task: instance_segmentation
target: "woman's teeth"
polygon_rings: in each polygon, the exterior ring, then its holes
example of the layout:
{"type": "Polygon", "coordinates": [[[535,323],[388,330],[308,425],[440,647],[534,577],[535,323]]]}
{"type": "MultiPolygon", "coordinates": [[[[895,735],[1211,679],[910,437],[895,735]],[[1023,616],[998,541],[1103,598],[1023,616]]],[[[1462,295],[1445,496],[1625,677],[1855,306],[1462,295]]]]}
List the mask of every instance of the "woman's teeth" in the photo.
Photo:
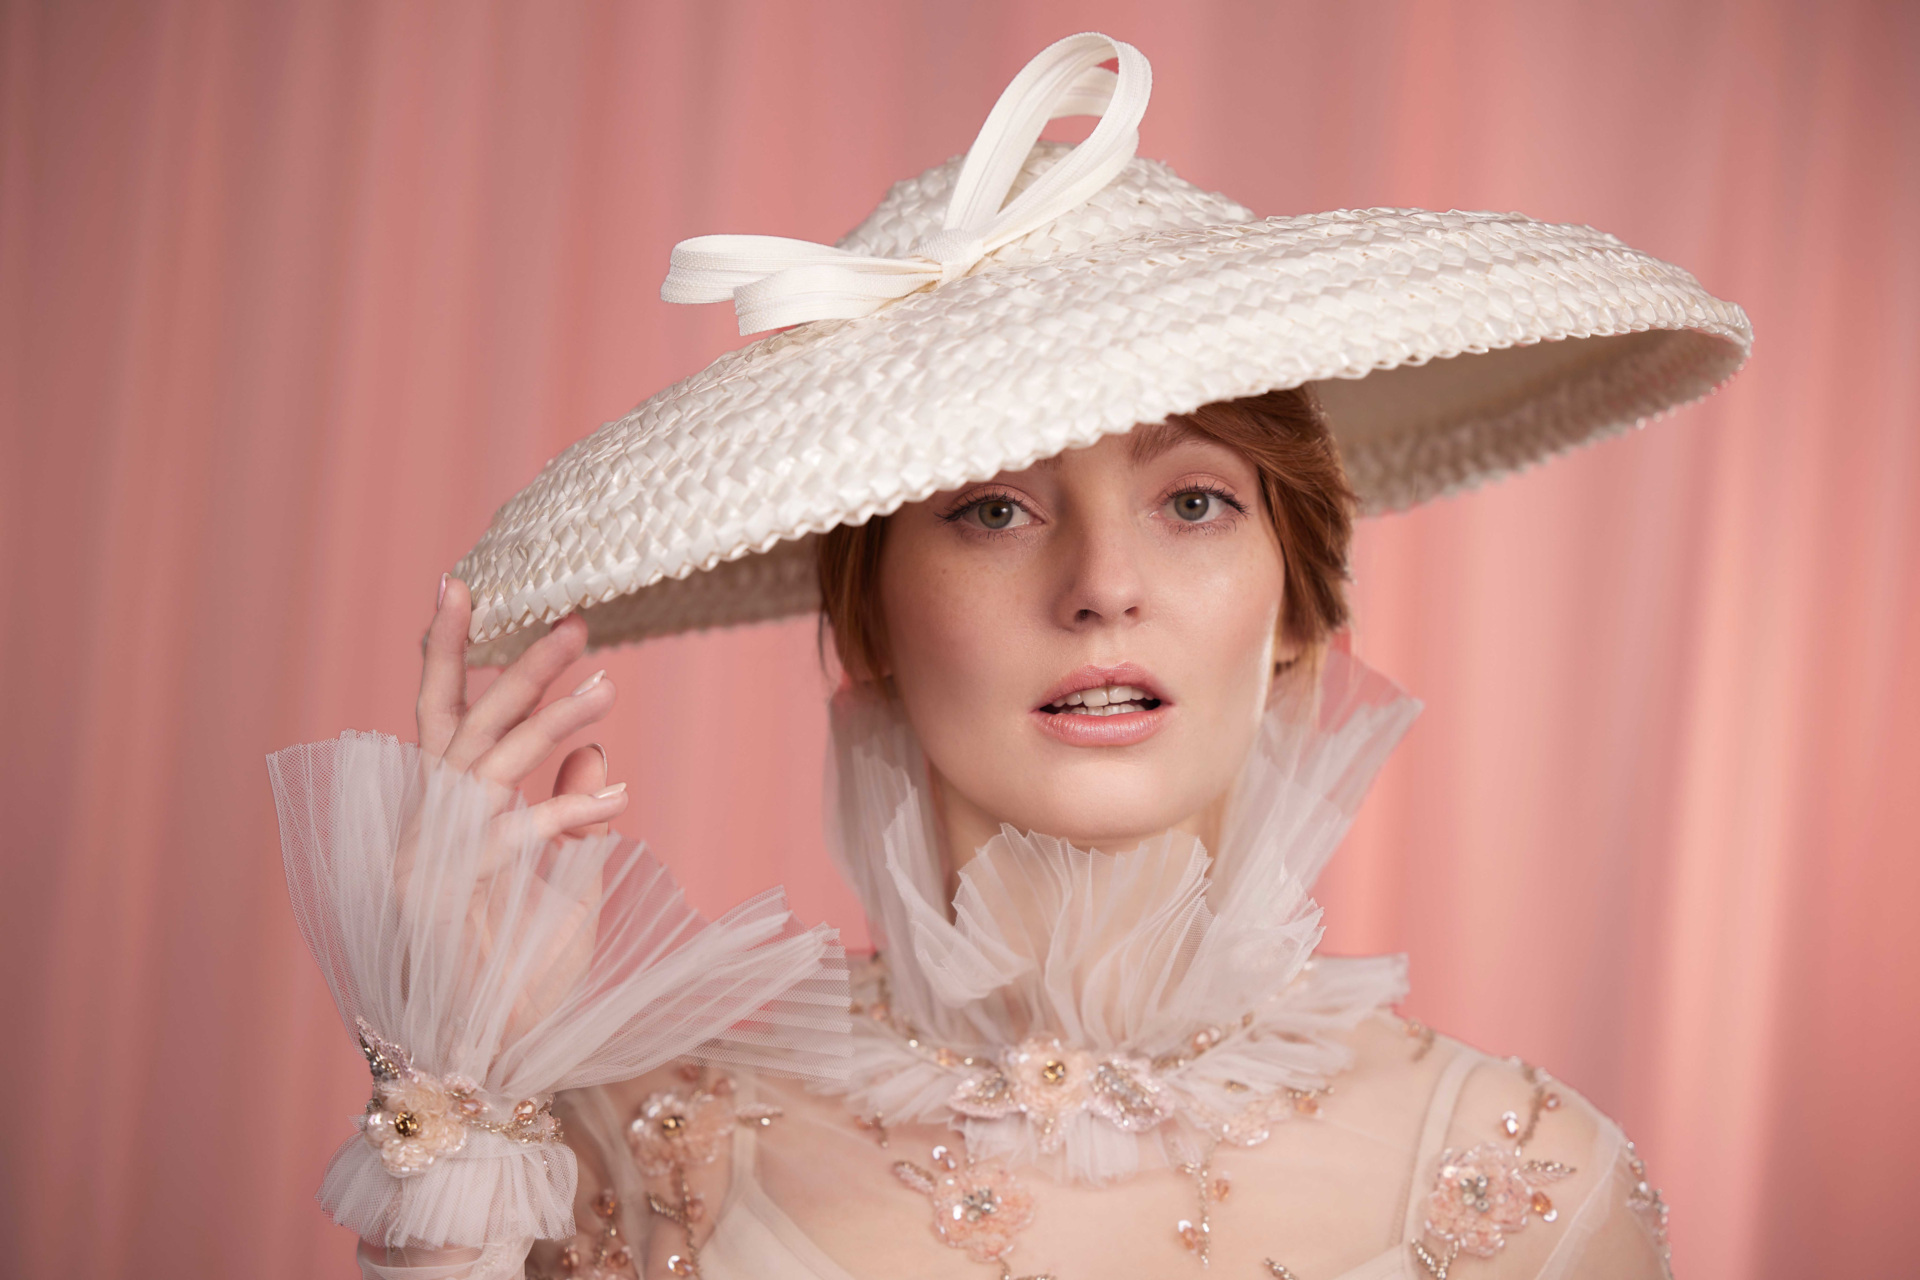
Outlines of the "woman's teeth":
{"type": "Polygon", "coordinates": [[[1111,685],[1074,693],[1059,701],[1048,705],[1046,711],[1056,713],[1108,716],[1149,710],[1160,705],[1160,701],[1137,688],[1125,685],[1111,685]]]}

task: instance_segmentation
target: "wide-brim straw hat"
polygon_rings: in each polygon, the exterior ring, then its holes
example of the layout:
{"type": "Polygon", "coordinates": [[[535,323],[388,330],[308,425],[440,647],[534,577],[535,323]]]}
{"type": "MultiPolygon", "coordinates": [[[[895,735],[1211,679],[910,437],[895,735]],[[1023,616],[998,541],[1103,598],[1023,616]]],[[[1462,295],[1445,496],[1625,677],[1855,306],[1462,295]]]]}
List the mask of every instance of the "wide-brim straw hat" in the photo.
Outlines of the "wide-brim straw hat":
{"type": "Polygon", "coordinates": [[[1635,425],[1710,393],[1745,361],[1752,333],[1741,308],[1710,296],[1690,274],[1584,226],[1548,225],[1514,214],[1375,209],[1265,218],[1133,155],[1151,73],[1137,49],[1088,33],[1051,45],[1008,86],[967,155],[898,184],[837,247],[764,236],[704,236],[678,245],[662,296],[672,302],[734,301],[743,333],[793,326],[727,354],[567,449],[506,505],[455,571],[473,591],[471,662],[503,663],[564,615],[583,613],[595,647],[816,610],[814,536],[1208,403],[1304,385],[1316,391],[1366,514],[1402,509],[1635,425]],[[1091,136],[1075,147],[1036,141],[1049,118],[1100,115],[1091,136]]]}

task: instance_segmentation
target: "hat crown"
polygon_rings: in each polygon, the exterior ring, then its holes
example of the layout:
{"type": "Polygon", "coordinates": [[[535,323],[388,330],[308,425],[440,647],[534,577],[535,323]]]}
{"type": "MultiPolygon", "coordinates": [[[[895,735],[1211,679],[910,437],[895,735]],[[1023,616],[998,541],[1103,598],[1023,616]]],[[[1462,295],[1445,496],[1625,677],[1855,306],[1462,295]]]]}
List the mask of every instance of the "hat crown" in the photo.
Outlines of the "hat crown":
{"type": "MultiPolygon", "coordinates": [[[[1254,212],[1225,196],[1204,190],[1178,177],[1166,163],[1136,157],[1128,161],[1118,176],[1084,202],[1050,222],[988,254],[973,271],[1043,262],[1145,234],[1186,231],[1254,221],[1254,212]]],[[[940,229],[965,157],[956,157],[917,176],[895,183],[871,214],[836,244],[839,249],[875,257],[905,257],[940,229]]],[[[1010,191],[1010,201],[1073,150],[1069,144],[1042,141],[1033,147],[1010,191]]]]}

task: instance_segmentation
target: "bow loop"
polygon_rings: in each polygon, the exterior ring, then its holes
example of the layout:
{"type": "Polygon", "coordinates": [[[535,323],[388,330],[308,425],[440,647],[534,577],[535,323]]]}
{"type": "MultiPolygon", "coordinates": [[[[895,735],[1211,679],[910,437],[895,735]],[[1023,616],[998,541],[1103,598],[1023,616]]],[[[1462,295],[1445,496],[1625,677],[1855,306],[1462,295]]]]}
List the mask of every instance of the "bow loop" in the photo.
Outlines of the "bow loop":
{"type": "Polygon", "coordinates": [[[871,257],[804,240],[755,235],[708,235],[682,241],[673,251],[661,298],[674,303],[734,302],[743,335],[814,320],[863,316],[911,293],[963,277],[988,254],[1075,209],[1112,181],[1133,157],[1152,82],[1148,60],[1131,46],[1095,32],[1058,41],[1031,61],[1000,96],[962,164],[940,229],[921,239],[906,258],[871,257]],[[1099,115],[1094,131],[1016,198],[1007,198],[1047,121],[1071,115],[1099,115]],[[1118,71],[1100,65],[1112,58],[1118,71]]]}
{"type": "Polygon", "coordinates": [[[857,257],[832,246],[786,237],[720,234],[695,237],[678,243],[671,254],[669,273],[662,287],[663,300],[675,303],[706,303],[733,299],[736,290],[784,270],[807,263],[828,263],[857,257]]]}

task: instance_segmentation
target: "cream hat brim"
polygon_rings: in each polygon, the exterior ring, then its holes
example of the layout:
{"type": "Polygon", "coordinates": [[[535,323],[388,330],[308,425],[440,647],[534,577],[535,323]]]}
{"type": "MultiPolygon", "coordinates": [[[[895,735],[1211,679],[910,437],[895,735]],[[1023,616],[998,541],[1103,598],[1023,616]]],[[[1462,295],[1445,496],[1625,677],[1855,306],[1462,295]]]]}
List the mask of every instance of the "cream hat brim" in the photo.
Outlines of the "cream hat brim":
{"type": "Polygon", "coordinates": [[[471,662],[504,663],[559,617],[581,611],[594,646],[804,613],[817,607],[810,536],[1215,401],[1313,384],[1367,513],[1401,509],[1638,424],[1709,393],[1744,362],[1752,335],[1742,310],[1707,294],[1689,274],[1586,227],[1542,224],[1520,216],[1369,209],[1143,234],[1070,254],[981,270],[858,319],[806,324],[736,350],[566,450],[503,509],[457,570],[475,597],[471,662]]]}

